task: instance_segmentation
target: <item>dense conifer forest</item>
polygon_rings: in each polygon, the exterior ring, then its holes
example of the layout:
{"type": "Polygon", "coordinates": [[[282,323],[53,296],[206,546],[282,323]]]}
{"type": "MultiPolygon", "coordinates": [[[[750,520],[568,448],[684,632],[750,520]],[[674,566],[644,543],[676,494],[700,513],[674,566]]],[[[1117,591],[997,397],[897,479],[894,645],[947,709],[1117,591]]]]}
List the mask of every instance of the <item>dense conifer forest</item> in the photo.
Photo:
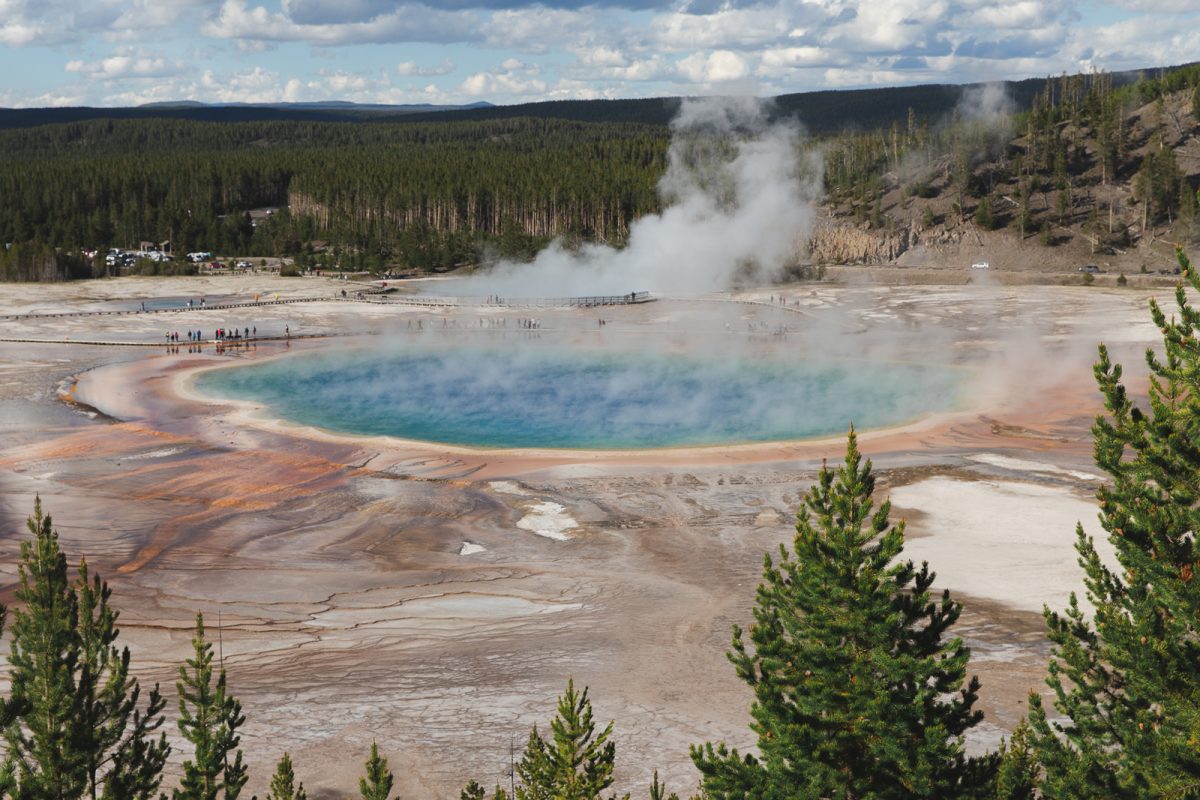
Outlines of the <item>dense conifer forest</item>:
{"type": "Polygon", "coordinates": [[[314,241],[332,241],[349,266],[378,269],[393,262],[417,269],[442,268],[473,261],[485,244],[505,255],[522,256],[555,236],[620,242],[634,219],[658,207],[655,184],[664,167],[667,134],[665,129],[636,125],[521,119],[479,123],[389,125],[289,122],[208,123],[160,119],[152,120],[100,120],[0,132],[0,242],[76,250],[138,247],[139,241],[170,241],[176,254],[197,250],[303,258],[314,241]],[[273,208],[271,216],[252,222],[249,210],[273,208]]]}
{"type": "MultiPolygon", "coordinates": [[[[656,184],[666,167],[674,100],[551,103],[386,117],[359,114],[352,120],[275,117],[221,122],[176,116],[197,109],[145,109],[130,118],[87,118],[57,124],[22,126],[16,111],[0,115],[0,272],[4,279],[39,280],[110,274],[103,260],[79,254],[169,241],[175,254],[197,251],[291,258],[301,268],[312,265],[378,272],[444,270],[492,256],[524,259],[558,236],[569,245],[597,241],[622,246],[635,219],[661,208],[656,184]]],[[[830,254],[813,245],[813,260],[831,262],[889,258],[935,227],[953,239],[974,228],[1012,231],[1019,240],[1035,238],[1048,247],[1079,235],[1097,250],[1126,248],[1158,226],[1167,226],[1177,242],[1195,238],[1200,164],[1194,152],[1182,167],[1177,154],[1192,152],[1200,115],[1200,66],[1188,65],[1149,76],[1097,73],[998,85],[991,90],[938,86],[789,95],[773,100],[772,117],[814,122],[802,145],[824,155],[827,216],[865,232],[877,252],[830,254]],[[845,128],[849,111],[859,115],[857,126],[845,128]]],[[[143,266],[162,271],[190,269],[177,262],[143,266]]]]}

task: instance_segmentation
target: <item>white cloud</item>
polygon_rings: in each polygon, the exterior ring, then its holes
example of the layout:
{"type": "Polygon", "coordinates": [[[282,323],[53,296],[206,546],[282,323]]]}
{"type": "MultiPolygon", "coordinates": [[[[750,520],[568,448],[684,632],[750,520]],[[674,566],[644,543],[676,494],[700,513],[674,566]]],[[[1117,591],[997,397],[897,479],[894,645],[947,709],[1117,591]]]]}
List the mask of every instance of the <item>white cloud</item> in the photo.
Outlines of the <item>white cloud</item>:
{"type": "Polygon", "coordinates": [[[1185,13],[1198,11],[1195,0],[1107,0],[1115,5],[1132,11],[1158,13],[1185,13]]]}
{"type": "Polygon", "coordinates": [[[132,38],[135,34],[144,38],[150,32],[156,32],[176,26],[187,16],[196,14],[210,0],[93,0],[83,3],[72,0],[4,0],[0,5],[0,44],[12,47],[53,46],[95,38],[113,41],[132,38]]]}
{"type": "Polygon", "coordinates": [[[397,74],[403,77],[426,77],[446,75],[454,72],[457,67],[451,59],[445,59],[438,64],[430,67],[421,67],[414,61],[399,62],[396,67],[397,74]]]}
{"type": "Polygon", "coordinates": [[[831,68],[824,71],[825,85],[831,88],[850,88],[890,84],[903,84],[907,75],[901,72],[885,69],[855,68],[831,68]]]}
{"type": "Polygon", "coordinates": [[[740,80],[750,74],[745,59],[735,53],[727,50],[718,50],[707,55],[696,53],[681,60],[678,65],[679,72],[688,82],[706,84],[740,80]]]}
{"type": "Polygon", "coordinates": [[[320,46],[336,46],[375,43],[420,42],[463,42],[477,39],[478,20],[473,14],[466,12],[445,12],[418,5],[395,5],[390,12],[359,21],[305,24],[298,22],[284,13],[272,12],[261,6],[248,7],[245,0],[224,0],[218,13],[204,24],[202,31],[206,35],[218,38],[281,41],[301,41],[320,46]]]}
{"type": "Polygon", "coordinates": [[[79,74],[87,78],[106,81],[114,81],[126,79],[145,79],[166,77],[179,74],[185,71],[186,67],[182,62],[169,60],[160,56],[140,55],[130,49],[96,61],[71,60],[65,66],[66,72],[79,74]]]}
{"type": "MultiPolygon", "coordinates": [[[[731,49],[759,47],[785,38],[796,26],[788,3],[782,2],[777,5],[738,9],[724,9],[708,16],[683,13],[668,13],[656,17],[649,26],[647,46],[668,51],[687,51],[699,48],[724,48],[731,49]]],[[[796,15],[807,19],[809,12],[796,15]]]]}
{"type": "Polygon", "coordinates": [[[624,82],[629,81],[637,82],[658,81],[671,79],[676,73],[675,67],[659,57],[654,57],[647,59],[640,59],[619,67],[606,67],[600,71],[599,76],[605,79],[624,82]]]}
{"type": "Polygon", "coordinates": [[[1052,4],[1038,0],[1020,0],[1019,2],[991,5],[978,9],[963,20],[963,25],[991,28],[1035,30],[1049,21],[1057,18],[1059,11],[1052,4]]]}
{"type": "Polygon", "coordinates": [[[219,76],[211,70],[203,71],[199,84],[207,93],[208,98],[222,102],[278,102],[282,100],[284,84],[280,79],[279,74],[259,67],[219,76]]]}
{"type": "Polygon", "coordinates": [[[85,95],[81,92],[75,93],[61,92],[50,92],[29,96],[23,96],[11,91],[0,93],[0,107],[15,108],[38,108],[79,106],[85,104],[85,95]]]}
{"type": "Polygon", "coordinates": [[[1071,30],[1062,50],[1065,56],[1073,55],[1082,61],[1084,53],[1090,53],[1087,63],[1111,70],[1114,63],[1125,65],[1117,68],[1131,68],[1173,64],[1200,59],[1200,12],[1194,25],[1164,25],[1161,17],[1141,17],[1085,31],[1071,30]]]}
{"type": "Polygon", "coordinates": [[[794,69],[828,66],[842,62],[842,57],[832,50],[814,46],[792,47],[771,48],[763,51],[757,73],[761,75],[782,75],[794,69]]]}
{"type": "Polygon", "coordinates": [[[304,98],[304,88],[302,83],[299,79],[293,78],[288,80],[284,87],[283,98],[283,102],[301,102],[304,98]]]}
{"type": "Polygon", "coordinates": [[[45,38],[43,30],[40,26],[32,24],[20,19],[10,20],[0,24],[0,44],[15,47],[23,47],[40,41],[45,38]]]}
{"type": "Polygon", "coordinates": [[[589,66],[605,68],[618,67],[625,67],[629,61],[628,57],[619,49],[613,46],[599,45],[595,46],[578,48],[575,53],[580,62],[589,66]]]}
{"type": "Polygon", "coordinates": [[[463,102],[483,97],[500,103],[568,97],[620,97],[753,91],[769,95],[833,86],[864,86],[890,83],[991,81],[1097,68],[1111,71],[1200,60],[1200,0],[817,0],[494,0],[17,0],[0,0],[0,69],[13,76],[5,103],[117,102],[139,98],[216,100],[223,96],[298,100],[339,98],[371,102],[463,102]],[[361,44],[424,42],[420,48],[394,56],[361,44]],[[31,75],[21,48],[39,48],[39,75],[31,75]],[[481,51],[497,67],[480,70],[481,51]]]}
{"type": "Polygon", "coordinates": [[[493,73],[479,72],[468,77],[461,85],[461,91],[472,97],[493,97],[497,95],[512,95],[519,96],[542,95],[546,90],[545,82],[537,79],[528,80],[506,73],[499,74],[493,73]]]}
{"type": "Polygon", "coordinates": [[[389,13],[397,4],[391,0],[282,0],[281,6],[285,14],[294,22],[301,25],[325,25],[364,22],[389,13]]]}
{"type": "Polygon", "coordinates": [[[490,97],[505,95],[513,99],[538,99],[548,91],[548,84],[538,76],[540,69],[535,65],[528,64],[510,57],[490,71],[473,73],[460,84],[460,91],[473,98],[490,97]]]}
{"type": "Polygon", "coordinates": [[[372,81],[365,76],[338,70],[330,74],[322,74],[322,80],[318,82],[314,81],[308,85],[313,88],[321,87],[330,91],[332,96],[343,98],[353,94],[362,92],[372,86],[372,81]]]}
{"type": "Polygon", "coordinates": [[[606,26],[601,15],[593,7],[578,11],[558,9],[530,8],[498,11],[481,27],[481,32],[490,47],[516,50],[525,53],[538,54],[547,52],[551,45],[568,47],[575,43],[580,43],[605,32],[606,26]]]}

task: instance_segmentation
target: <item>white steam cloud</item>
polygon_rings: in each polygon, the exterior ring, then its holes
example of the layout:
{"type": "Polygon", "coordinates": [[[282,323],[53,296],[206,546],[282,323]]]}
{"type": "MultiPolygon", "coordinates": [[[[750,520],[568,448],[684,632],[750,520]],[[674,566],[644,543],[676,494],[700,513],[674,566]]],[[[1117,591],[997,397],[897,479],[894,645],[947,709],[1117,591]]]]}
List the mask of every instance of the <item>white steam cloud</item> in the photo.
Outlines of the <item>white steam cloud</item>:
{"type": "Polygon", "coordinates": [[[970,88],[963,93],[956,110],[959,117],[965,121],[982,123],[994,127],[1009,127],[1009,118],[1016,112],[1016,105],[1002,84],[990,83],[970,88]]]}
{"type": "Polygon", "coordinates": [[[762,102],[753,98],[723,98],[684,102],[674,122],[667,169],[658,186],[665,207],[661,213],[644,216],[631,225],[628,244],[623,250],[592,243],[572,251],[556,240],[529,264],[501,263],[481,277],[469,281],[465,293],[531,297],[624,294],[635,291],[682,295],[724,290],[735,284],[765,280],[776,274],[798,254],[809,232],[821,186],[822,166],[819,156],[801,157],[799,129],[792,123],[768,123],[762,102]]]}

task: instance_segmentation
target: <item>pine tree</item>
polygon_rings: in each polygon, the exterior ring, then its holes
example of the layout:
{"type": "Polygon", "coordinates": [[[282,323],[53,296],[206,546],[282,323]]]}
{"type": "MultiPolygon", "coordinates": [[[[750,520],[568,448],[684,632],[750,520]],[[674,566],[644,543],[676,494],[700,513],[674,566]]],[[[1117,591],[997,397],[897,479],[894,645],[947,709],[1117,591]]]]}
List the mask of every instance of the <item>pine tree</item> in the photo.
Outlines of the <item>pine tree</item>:
{"type": "MultiPolygon", "coordinates": [[[[460,800],[485,800],[487,796],[484,787],[472,779],[460,793],[460,800]]],[[[496,786],[492,796],[492,800],[510,800],[508,793],[502,787],[496,786]]]]}
{"type": "MultiPolygon", "coordinates": [[[[1194,798],[1200,791],[1200,567],[1200,425],[1200,313],[1190,306],[1182,284],[1175,293],[1179,316],[1170,320],[1153,300],[1150,313],[1163,336],[1163,354],[1146,353],[1151,376],[1148,411],[1136,406],[1126,393],[1120,365],[1113,364],[1105,347],[1101,346],[1095,372],[1108,411],[1093,426],[1096,463],[1112,480],[1098,491],[1101,524],[1115,548],[1119,569],[1103,564],[1090,537],[1078,526],[1076,544],[1088,599],[1095,610],[1090,619],[1073,594],[1065,614],[1044,610],[1053,647],[1048,682],[1055,694],[1054,706],[1065,720],[1050,722],[1037,694],[1031,695],[1030,719],[1045,778],[1042,792],[1046,798],[1194,798]]],[[[1181,250],[1177,256],[1190,287],[1200,292],[1200,280],[1181,250]]]]}
{"type": "Polygon", "coordinates": [[[989,197],[983,197],[978,204],[975,213],[975,220],[978,225],[986,230],[993,230],[996,226],[996,221],[992,209],[992,205],[989,197]]]}
{"type": "Polygon", "coordinates": [[[267,800],[307,800],[307,796],[302,783],[296,782],[291,759],[289,754],[285,752],[278,764],[271,782],[267,800]]]}
{"type": "Polygon", "coordinates": [[[843,466],[836,470],[823,466],[798,516],[792,554],[781,544],[777,565],[767,553],[749,635],[754,650],[748,650],[742,630],[735,625],[731,658],[739,677],[753,688],[755,699],[751,708],[759,755],[742,755],[722,744],[691,748],[707,796],[717,800],[737,798],[957,798],[978,796],[989,787],[995,768],[995,757],[967,758],[963,752],[963,734],[983,717],[973,709],[979,682],[974,678],[963,688],[969,651],[960,639],[946,635],[962,609],[945,591],[938,602],[929,596],[934,574],[899,559],[903,546],[903,523],[890,526],[888,501],[873,512],[871,462],[862,463],[852,429],[843,466]]]}
{"type": "Polygon", "coordinates": [[[49,516],[43,515],[39,498],[27,526],[35,539],[22,543],[16,597],[23,607],[14,610],[10,659],[11,697],[0,712],[7,722],[3,733],[6,746],[5,767],[13,775],[16,798],[149,798],[156,792],[170,747],[162,734],[156,741],[152,734],[161,726],[164,701],[155,686],[143,711],[138,708],[140,690],[137,680],[129,675],[130,651],[116,647],[118,613],[108,605],[110,590],[97,576],[89,580],[86,562],[81,562],[75,583],[69,581],[66,560],[49,516]]]}
{"type": "Polygon", "coordinates": [[[678,795],[674,793],[667,795],[665,785],[659,779],[657,770],[655,770],[650,788],[650,800],[679,800],[678,795]]]}
{"type": "MultiPolygon", "coordinates": [[[[0,765],[0,800],[10,795],[16,788],[14,772],[16,766],[6,758],[0,765]]],[[[6,729],[12,720],[10,714],[14,710],[8,702],[0,698],[0,731],[6,729]]],[[[0,603],[0,636],[2,636],[7,615],[7,608],[0,603]]]]}
{"type": "Polygon", "coordinates": [[[235,800],[248,779],[247,769],[238,746],[240,740],[237,731],[245,720],[239,701],[227,694],[225,669],[220,667],[214,686],[212,643],[206,640],[203,618],[198,612],[196,619],[196,633],[193,639],[194,654],[179,669],[180,679],[175,686],[179,695],[179,729],[184,738],[194,746],[193,759],[184,762],[180,788],[173,792],[173,800],[235,800]]]}
{"type": "Polygon", "coordinates": [[[610,740],[613,728],[612,722],[597,736],[587,689],[577,693],[570,679],[566,693],[559,698],[556,718],[551,722],[552,742],[544,740],[534,725],[524,753],[515,770],[520,781],[516,789],[516,800],[596,800],[612,782],[616,745],[610,740]]]}
{"type": "Polygon", "coordinates": [[[463,789],[460,793],[460,800],[485,800],[486,796],[486,792],[482,785],[472,779],[463,789]]]}
{"type": "Polygon", "coordinates": [[[1027,720],[1023,719],[1007,741],[1002,741],[999,751],[999,763],[996,780],[995,800],[1034,800],[1040,781],[1040,767],[1033,747],[1031,731],[1027,720]]]}
{"type": "Polygon", "coordinates": [[[387,759],[380,756],[378,751],[377,744],[373,741],[370,755],[366,763],[366,775],[359,781],[360,793],[362,800],[388,800],[393,786],[393,776],[388,769],[387,759]]]}

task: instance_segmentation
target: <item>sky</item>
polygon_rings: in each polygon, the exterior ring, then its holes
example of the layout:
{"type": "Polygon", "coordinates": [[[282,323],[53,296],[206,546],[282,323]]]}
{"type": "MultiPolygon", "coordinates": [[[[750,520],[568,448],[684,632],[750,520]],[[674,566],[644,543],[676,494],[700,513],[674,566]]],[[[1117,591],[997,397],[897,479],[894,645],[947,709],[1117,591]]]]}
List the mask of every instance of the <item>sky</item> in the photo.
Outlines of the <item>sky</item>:
{"type": "Polygon", "coordinates": [[[1017,79],[1100,69],[1113,71],[1200,61],[1200,0],[591,0],[425,0],[0,0],[0,107],[126,106],[158,101],[261,102],[341,100],[366,103],[509,104],[541,100],[715,95],[768,96],[809,90],[1017,79]]]}

